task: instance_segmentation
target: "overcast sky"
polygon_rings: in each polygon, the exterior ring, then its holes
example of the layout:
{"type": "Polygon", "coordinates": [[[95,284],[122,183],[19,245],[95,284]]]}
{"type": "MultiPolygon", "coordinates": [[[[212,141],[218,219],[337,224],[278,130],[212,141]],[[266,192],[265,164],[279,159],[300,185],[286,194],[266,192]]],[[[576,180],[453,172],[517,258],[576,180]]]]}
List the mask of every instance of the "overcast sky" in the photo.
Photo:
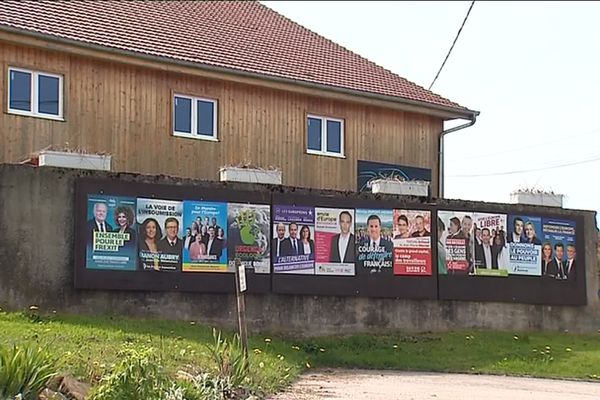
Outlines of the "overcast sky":
{"type": "MultiPolygon", "coordinates": [[[[522,188],[551,190],[565,195],[564,207],[600,211],[600,118],[600,2],[487,2],[476,2],[448,61],[432,90],[464,106],[481,112],[476,124],[468,129],[449,134],[446,140],[446,197],[509,203],[511,191],[522,188]]],[[[413,82],[427,88],[436,74],[467,12],[470,2],[295,2],[263,1],[263,3],[298,23],[332,40],[413,82]]]]}

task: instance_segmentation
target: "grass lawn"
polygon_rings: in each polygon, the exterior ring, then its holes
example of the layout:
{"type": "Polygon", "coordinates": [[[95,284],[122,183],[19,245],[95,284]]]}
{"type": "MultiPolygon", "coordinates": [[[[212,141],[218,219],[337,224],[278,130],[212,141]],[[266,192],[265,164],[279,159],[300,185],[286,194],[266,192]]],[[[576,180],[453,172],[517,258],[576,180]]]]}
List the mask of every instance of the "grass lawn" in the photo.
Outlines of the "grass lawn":
{"type": "MultiPolygon", "coordinates": [[[[387,335],[362,335],[298,340],[267,335],[250,336],[250,362],[253,381],[266,393],[271,393],[287,385],[306,369],[320,367],[368,368],[501,374],[600,380],[600,335],[577,335],[569,333],[536,333],[467,330],[444,333],[399,333],[387,335]]],[[[0,312],[0,345],[6,345],[33,342],[45,347],[60,360],[61,371],[70,373],[85,381],[94,382],[110,369],[122,344],[128,342],[149,345],[156,349],[163,365],[173,376],[180,369],[186,370],[193,366],[207,370],[214,367],[206,346],[213,342],[212,328],[190,322],[134,319],[112,316],[93,316],[88,317],[40,313],[12,313],[0,312]]]]}

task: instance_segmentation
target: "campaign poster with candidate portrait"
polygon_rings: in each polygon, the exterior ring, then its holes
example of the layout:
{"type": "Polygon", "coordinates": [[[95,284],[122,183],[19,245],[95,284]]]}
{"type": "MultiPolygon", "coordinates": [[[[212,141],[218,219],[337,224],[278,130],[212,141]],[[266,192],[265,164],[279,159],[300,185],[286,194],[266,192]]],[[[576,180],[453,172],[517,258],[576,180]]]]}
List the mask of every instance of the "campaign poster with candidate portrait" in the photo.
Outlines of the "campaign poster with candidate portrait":
{"type": "Polygon", "coordinates": [[[507,214],[481,213],[475,212],[473,216],[474,223],[473,227],[475,239],[474,246],[474,266],[476,275],[485,276],[491,276],[508,277],[509,271],[509,247],[507,243],[507,236],[506,232],[507,222],[507,214]]]}
{"type": "Polygon", "coordinates": [[[554,218],[542,218],[542,248],[541,261],[542,275],[561,280],[574,280],[577,272],[576,231],[576,222],[571,220],[566,220],[554,218]]]}
{"type": "Polygon", "coordinates": [[[394,254],[393,241],[393,210],[389,209],[356,209],[356,222],[355,226],[356,240],[357,274],[393,274],[393,260],[394,254]]]}
{"type": "Polygon", "coordinates": [[[443,255],[447,274],[468,274],[473,273],[474,240],[473,235],[473,216],[471,212],[448,211],[439,211],[438,216],[440,224],[443,229],[441,235],[438,239],[441,243],[443,247],[443,255]]]}
{"type": "Polygon", "coordinates": [[[183,226],[182,222],[183,202],[168,200],[144,198],[138,198],[136,215],[138,224],[138,254],[140,269],[144,270],[165,271],[180,271],[182,260],[182,236],[183,226]]]}
{"type": "Polygon", "coordinates": [[[394,209],[393,239],[394,249],[394,275],[417,275],[428,276],[432,274],[431,226],[431,212],[419,210],[408,210],[394,209]]]}
{"type": "Polygon", "coordinates": [[[315,212],[316,219],[315,226],[315,269],[317,275],[355,276],[355,246],[354,223],[354,209],[322,208],[316,207],[315,212]]]}
{"type": "Polygon", "coordinates": [[[542,226],[541,217],[522,215],[508,215],[508,224],[510,231],[507,235],[507,239],[509,248],[509,274],[536,276],[541,276],[541,252],[542,244],[541,240],[542,230],[542,226]]]}
{"type": "Polygon", "coordinates": [[[137,240],[135,215],[136,203],[136,198],[93,194],[87,196],[87,226],[86,249],[86,269],[99,269],[133,271],[137,266],[137,240]]]}
{"type": "Polygon", "coordinates": [[[273,229],[272,250],[274,273],[315,274],[314,224],[315,222],[314,207],[282,205],[273,205],[273,229]],[[305,240],[302,239],[304,235],[305,240]]]}
{"type": "Polygon", "coordinates": [[[248,268],[252,269],[256,274],[266,274],[270,273],[270,205],[242,204],[228,203],[228,221],[227,225],[229,260],[229,271],[234,272],[235,264],[235,260],[238,259],[248,268]]]}
{"type": "Polygon", "coordinates": [[[183,217],[184,226],[196,233],[194,240],[190,243],[189,248],[183,249],[183,266],[182,270],[185,272],[227,272],[228,261],[227,228],[228,223],[227,218],[227,203],[216,202],[184,201],[183,208],[184,219],[183,217]]]}

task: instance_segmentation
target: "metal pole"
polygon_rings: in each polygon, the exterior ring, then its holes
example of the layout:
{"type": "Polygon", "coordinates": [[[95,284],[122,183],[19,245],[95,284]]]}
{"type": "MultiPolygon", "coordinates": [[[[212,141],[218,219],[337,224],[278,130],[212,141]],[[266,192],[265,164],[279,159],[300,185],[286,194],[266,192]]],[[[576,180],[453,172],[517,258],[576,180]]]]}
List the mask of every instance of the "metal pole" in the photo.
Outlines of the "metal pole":
{"type": "Polygon", "coordinates": [[[240,288],[240,267],[242,264],[238,257],[235,260],[235,273],[236,289],[237,305],[238,321],[239,333],[245,358],[248,359],[248,343],[246,322],[245,311],[245,301],[244,294],[245,288],[240,288]]]}

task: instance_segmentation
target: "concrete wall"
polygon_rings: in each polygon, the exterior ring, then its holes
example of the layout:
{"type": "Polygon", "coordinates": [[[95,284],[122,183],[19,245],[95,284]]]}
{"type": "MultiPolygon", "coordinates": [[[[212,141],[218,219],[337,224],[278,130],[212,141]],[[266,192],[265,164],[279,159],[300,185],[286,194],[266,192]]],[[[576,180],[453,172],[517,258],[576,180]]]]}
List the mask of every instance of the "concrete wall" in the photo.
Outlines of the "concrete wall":
{"type": "MultiPolygon", "coordinates": [[[[0,307],[11,310],[24,309],[34,303],[43,310],[87,314],[103,314],[107,313],[189,320],[233,329],[236,325],[236,304],[234,295],[169,292],[138,292],[75,290],[73,281],[74,239],[74,182],[79,177],[100,177],[139,182],[206,186],[206,182],[159,176],[148,176],[1,164],[0,169],[0,307]]],[[[580,332],[596,332],[600,327],[599,279],[597,246],[598,238],[594,212],[562,210],[563,215],[583,215],[585,219],[585,255],[587,270],[587,305],[578,307],[448,301],[426,301],[340,297],[277,295],[247,295],[247,311],[250,330],[312,335],[366,332],[442,330],[466,328],[490,328],[506,330],[540,330],[580,332]]],[[[476,208],[484,203],[457,201],[438,201],[438,205],[476,208]]],[[[234,188],[249,189],[248,184],[229,185],[234,188]]],[[[557,209],[535,209],[557,214],[557,209]]],[[[531,212],[532,207],[522,206],[524,211],[531,212]]],[[[257,190],[272,190],[266,186],[257,190]]]]}

